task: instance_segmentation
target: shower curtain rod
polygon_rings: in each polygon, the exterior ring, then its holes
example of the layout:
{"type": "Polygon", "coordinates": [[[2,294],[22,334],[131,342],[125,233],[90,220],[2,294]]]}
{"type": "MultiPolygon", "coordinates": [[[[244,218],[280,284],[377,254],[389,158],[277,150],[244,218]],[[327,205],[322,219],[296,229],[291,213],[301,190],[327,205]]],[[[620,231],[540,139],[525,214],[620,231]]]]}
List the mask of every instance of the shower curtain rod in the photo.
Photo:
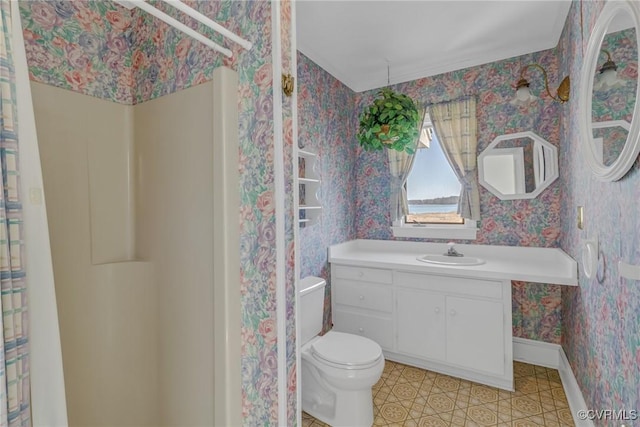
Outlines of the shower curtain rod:
{"type": "MultiPolygon", "coordinates": [[[[214,42],[208,38],[151,5],[144,0],[112,0],[115,2],[128,9],[132,9],[138,7],[143,10],[182,32],[228,57],[232,57],[232,51],[214,42]]],[[[245,40],[199,12],[183,3],[179,0],[161,0],[179,10],[227,38],[238,44],[248,51],[252,46],[251,42],[245,40]]]]}

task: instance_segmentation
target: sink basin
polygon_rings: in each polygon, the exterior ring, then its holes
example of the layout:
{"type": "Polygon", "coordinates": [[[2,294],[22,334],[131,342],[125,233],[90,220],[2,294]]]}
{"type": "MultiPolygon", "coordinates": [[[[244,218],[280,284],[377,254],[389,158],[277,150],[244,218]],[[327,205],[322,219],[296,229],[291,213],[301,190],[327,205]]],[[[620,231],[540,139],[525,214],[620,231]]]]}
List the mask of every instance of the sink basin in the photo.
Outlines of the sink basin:
{"type": "Polygon", "coordinates": [[[455,266],[467,266],[480,265],[485,263],[485,260],[476,257],[468,256],[457,257],[438,254],[428,254],[421,256],[417,257],[417,260],[427,263],[442,265],[455,266]]]}

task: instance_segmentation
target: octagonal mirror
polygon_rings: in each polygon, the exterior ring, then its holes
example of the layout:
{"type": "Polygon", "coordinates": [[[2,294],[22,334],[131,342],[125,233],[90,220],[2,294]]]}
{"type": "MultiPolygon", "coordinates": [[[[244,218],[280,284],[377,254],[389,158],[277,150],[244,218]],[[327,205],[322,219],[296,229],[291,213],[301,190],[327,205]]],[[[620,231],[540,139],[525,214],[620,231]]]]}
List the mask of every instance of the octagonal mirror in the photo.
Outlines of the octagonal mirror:
{"type": "Polygon", "coordinates": [[[496,196],[502,200],[531,199],[536,197],[558,178],[558,163],[557,148],[541,137],[533,132],[522,132],[502,135],[495,138],[491,143],[478,157],[478,163],[479,183],[496,196]]]}

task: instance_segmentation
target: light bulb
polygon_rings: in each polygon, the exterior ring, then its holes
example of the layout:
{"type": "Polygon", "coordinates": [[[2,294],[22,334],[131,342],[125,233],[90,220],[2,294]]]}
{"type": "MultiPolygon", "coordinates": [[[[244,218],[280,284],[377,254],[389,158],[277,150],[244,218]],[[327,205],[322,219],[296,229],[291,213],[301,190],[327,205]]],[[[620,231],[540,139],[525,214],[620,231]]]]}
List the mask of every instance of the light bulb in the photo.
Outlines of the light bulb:
{"type": "Polygon", "coordinates": [[[533,95],[530,91],[528,86],[522,86],[517,88],[515,98],[511,102],[512,105],[519,106],[524,106],[538,98],[533,95]]]}

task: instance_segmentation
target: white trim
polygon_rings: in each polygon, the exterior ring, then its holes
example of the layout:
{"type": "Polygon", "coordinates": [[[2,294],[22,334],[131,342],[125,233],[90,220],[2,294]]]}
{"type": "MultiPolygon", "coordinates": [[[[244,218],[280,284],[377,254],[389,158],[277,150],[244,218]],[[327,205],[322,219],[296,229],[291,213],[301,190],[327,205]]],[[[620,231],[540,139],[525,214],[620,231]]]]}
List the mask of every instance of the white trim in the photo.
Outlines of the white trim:
{"type": "Polygon", "coordinates": [[[578,411],[584,411],[588,409],[582,393],[563,349],[561,345],[515,337],[513,339],[513,356],[515,361],[524,362],[559,370],[561,380],[576,427],[594,427],[593,420],[582,420],[577,417],[578,411]]]}
{"type": "Polygon", "coordinates": [[[285,226],[285,191],[284,168],[283,124],[282,82],[280,77],[282,72],[281,22],[280,17],[281,11],[280,2],[276,1],[272,3],[272,47],[273,103],[274,155],[274,188],[276,243],[276,300],[278,383],[277,389],[278,393],[277,399],[278,405],[278,425],[286,425],[287,417],[287,383],[286,360],[286,285],[285,226]]]}
{"type": "Polygon", "coordinates": [[[217,67],[213,73],[213,182],[214,218],[213,227],[214,333],[214,371],[215,383],[214,417],[216,425],[238,426],[242,424],[241,360],[241,301],[239,285],[240,277],[239,224],[238,220],[239,198],[239,190],[238,149],[239,145],[237,96],[238,90],[238,76],[236,72],[226,67],[217,67]]]}
{"type": "Polygon", "coordinates": [[[243,47],[246,51],[252,49],[252,43],[237,35],[191,7],[183,3],[179,0],[161,0],[164,2],[191,17],[218,33],[243,47]]]}
{"type": "Polygon", "coordinates": [[[560,346],[560,365],[558,369],[563,386],[574,420],[576,427],[593,427],[594,425],[593,420],[583,420],[577,418],[577,413],[588,409],[588,408],[568,360],[564,351],[560,346]]]}
{"type": "Polygon", "coordinates": [[[393,237],[414,238],[454,239],[471,240],[477,239],[477,222],[474,220],[465,220],[465,223],[460,225],[438,225],[426,224],[422,225],[412,224],[403,224],[399,226],[392,226],[393,237]]]}
{"type": "MultiPolygon", "coordinates": [[[[299,228],[300,222],[296,221],[299,217],[299,186],[294,184],[293,187],[294,224],[293,228],[294,248],[294,257],[295,261],[294,270],[294,285],[295,299],[294,311],[296,347],[295,345],[296,359],[296,426],[302,426],[302,413],[301,404],[302,400],[300,383],[301,379],[300,329],[298,326],[300,322],[298,285],[300,278],[299,228]]],[[[292,104],[292,112],[293,164],[292,164],[294,176],[297,176],[298,170],[298,154],[303,153],[308,155],[313,153],[307,153],[298,149],[298,105],[297,101],[299,81],[299,77],[297,71],[297,37],[296,26],[297,22],[296,1],[290,2],[291,28],[291,74],[295,76],[294,85],[294,89],[291,100],[292,104]]]]}
{"type": "MultiPolygon", "coordinates": [[[[584,95],[578,98],[578,125],[581,139],[586,142],[583,146],[583,154],[587,164],[598,181],[608,182],[616,181],[622,178],[634,164],[640,151],[640,121],[632,120],[625,145],[616,160],[610,165],[604,165],[600,160],[600,153],[596,152],[599,144],[595,143],[592,131],[594,124],[592,120],[592,103],[594,80],[593,76],[597,67],[597,63],[601,50],[601,44],[611,24],[621,12],[631,19],[636,29],[636,45],[640,44],[640,6],[634,2],[611,1],[606,3],[599,15],[593,28],[589,39],[581,73],[579,87],[579,92],[584,95]]],[[[640,100],[636,97],[632,116],[637,118],[640,114],[640,100]]],[[[640,93],[640,80],[636,84],[636,94],[640,93]]]]}
{"type": "MultiPolygon", "coordinates": [[[[545,139],[531,131],[525,131],[523,132],[512,133],[497,136],[486,149],[482,151],[478,157],[478,171],[479,183],[497,197],[503,200],[530,199],[535,198],[546,189],[559,177],[558,166],[558,155],[557,148],[545,139]],[[526,193],[504,194],[487,182],[484,177],[484,159],[492,154],[492,150],[507,150],[503,148],[495,149],[500,142],[529,137],[533,142],[534,146],[542,146],[545,154],[549,154],[549,158],[543,163],[544,178],[541,184],[537,186],[532,192],[526,193]]],[[[534,155],[534,163],[538,157],[534,155]]]]}
{"type": "Polygon", "coordinates": [[[517,337],[513,337],[513,356],[515,361],[527,363],[554,369],[558,369],[560,365],[560,345],[539,341],[521,338],[517,337]]]}
{"type": "Polygon", "coordinates": [[[232,51],[219,45],[201,34],[180,22],[179,21],[142,0],[115,0],[113,1],[128,9],[132,9],[134,7],[138,7],[153,16],[164,22],[174,28],[184,33],[190,37],[202,43],[227,57],[232,57],[232,51]]]}

